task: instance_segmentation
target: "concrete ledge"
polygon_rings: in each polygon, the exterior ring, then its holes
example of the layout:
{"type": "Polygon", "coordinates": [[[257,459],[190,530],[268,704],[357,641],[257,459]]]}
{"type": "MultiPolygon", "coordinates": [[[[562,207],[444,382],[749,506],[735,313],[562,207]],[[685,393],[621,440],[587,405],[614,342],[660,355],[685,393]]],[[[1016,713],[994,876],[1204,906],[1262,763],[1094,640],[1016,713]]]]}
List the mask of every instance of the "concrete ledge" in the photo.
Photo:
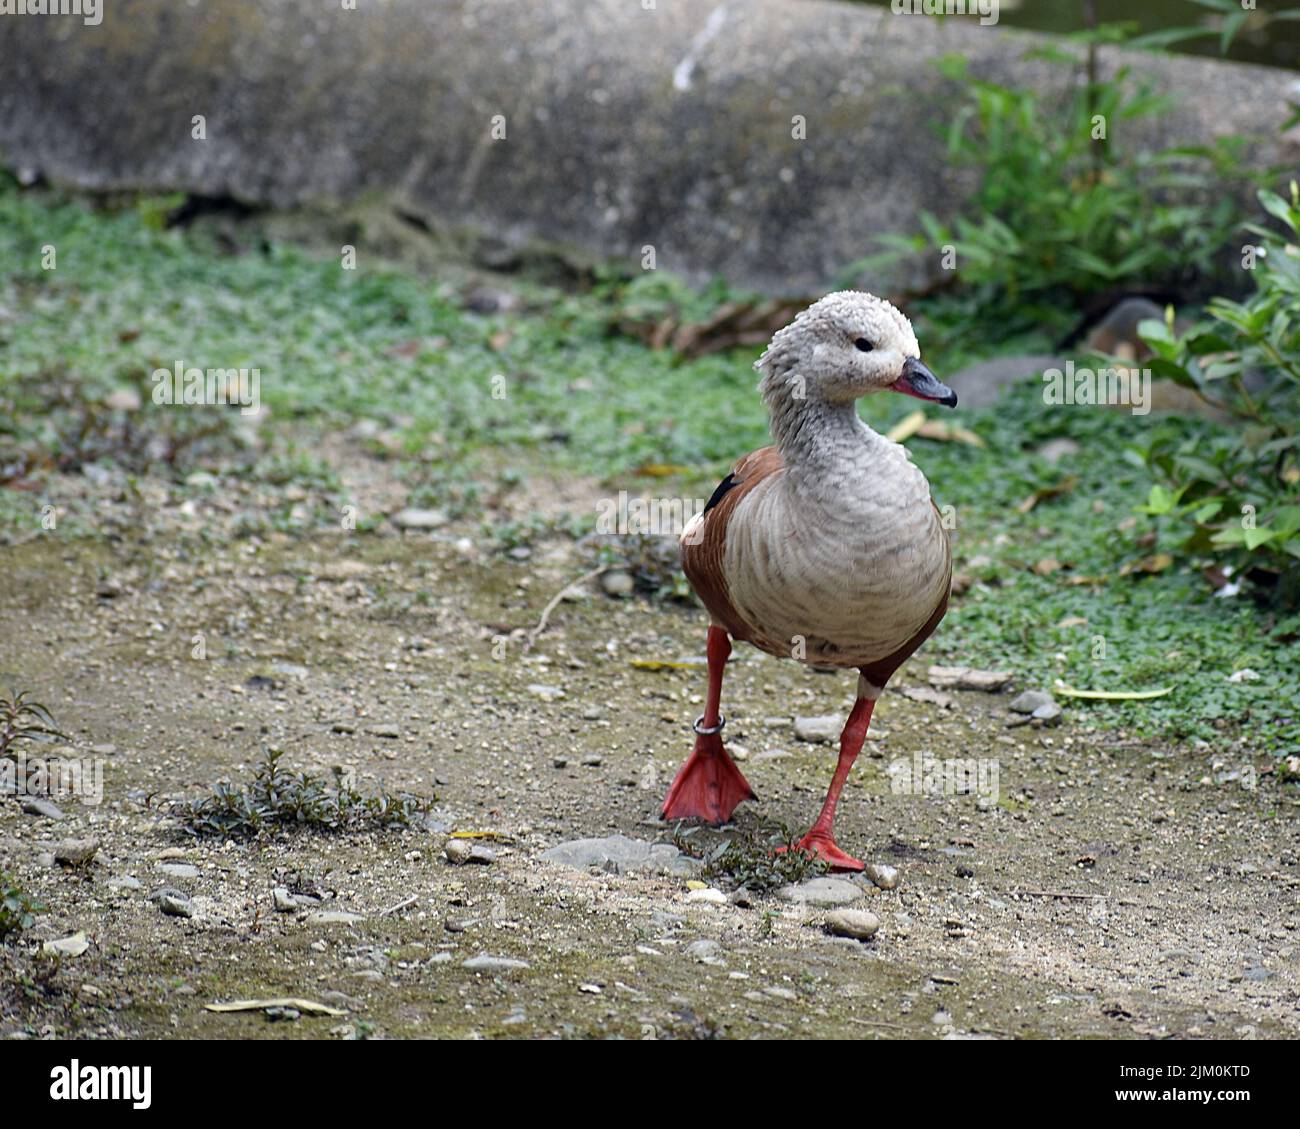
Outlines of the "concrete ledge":
{"type": "MultiPolygon", "coordinates": [[[[648,11],[636,0],[358,0],[356,11],[323,0],[108,0],[98,27],[71,16],[6,16],[0,41],[0,152],[8,166],[86,189],[182,190],[274,207],[341,202],[372,193],[443,231],[468,229],[513,248],[539,238],[602,254],[636,256],[651,243],[659,265],[696,278],[716,273],[773,294],[814,291],[842,266],[864,254],[876,233],[911,229],[919,208],[950,213],[961,200],[962,178],[946,166],[934,126],[959,94],[930,64],[948,51],[968,55],[975,73],[1001,80],[1062,85],[1066,71],[1022,56],[1042,40],[1006,31],[815,0],[660,0],[648,11]],[[191,118],[206,117],[207,141],[191,138],[191,118]],[[806,140],[791,137],[794,116],[806,120],[806,140]],[[505,138],[492,139],[494,116],[503,115],[505,138]]],[[[1260,164],[1296,162],[1297,151],[1275,137],[1296,79],[1285,72],[1195,59],[1136,55],[1135,68],[1178,96],[1176,111],[1141,126],[1149,142],[1204,141],[1222,132],[1263,135],[1252,156],[1260,164]]],[[[882,289],[920,280],[876,279],[882,289]]]]}

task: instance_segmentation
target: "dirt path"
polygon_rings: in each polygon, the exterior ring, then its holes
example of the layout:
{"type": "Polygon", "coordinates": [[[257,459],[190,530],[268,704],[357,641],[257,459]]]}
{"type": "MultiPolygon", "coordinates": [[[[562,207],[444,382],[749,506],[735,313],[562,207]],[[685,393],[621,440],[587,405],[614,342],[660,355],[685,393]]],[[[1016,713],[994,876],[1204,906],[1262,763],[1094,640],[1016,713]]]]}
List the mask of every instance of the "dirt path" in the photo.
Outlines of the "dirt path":
{"type": "MultiPolygon", "coordinates": [[[[188,513],[167,533],[126,532],[119,542],[42,537],[0,552],[0,680],[36,692],[83,749],[105,760],[103,805],[66,801],[61,822],[25,813],[16,798],[0,799],[0,860],[48,909],[22,938],[1,948],[0,1031],[98,1036],[592,1036],[1300,1036],[1296,921],[1300,879],[1291,804],[1267,772],[1247,791],[1228,764],[1084,731],[1074,713],[1058,729],[1008,728],[1007,695],[956,694],[950,709],[890,693],[840,809],[842,843],[903,873],[898,890],[859,889],[882,928],[868,944],[827,935],[821,910],[759,895],[747,906],[690,901],[685,877],[566,869],[537,857],[556,843],[586,836],[669,837],[653,819],[665,785],[685,752],[704,681],[698,670],[640,670],[631,659],[678,659],[702,652],[701,612],[600,596],[559,605],[535,651],[523,659],[520,635],[554,592],[586,566],[568,547],[539,548],[526,563],[487,553],[476,530],[201,543],[182,531],[188,513]],[[220,777],[246,779],[265,744],[283,748],[290,766],[324,772],[342,764],[366,781],[437,795],[436,828],[379,834],[281,837],[251,845],[178,839],[166,801],[205,794],[220,777]],[[887,766],[918,753],[996,759],[1001,797],[894,795],[887,766]],[[214,1014],[202,1006],[217,999],[306,996],[347,1014],[273,1023],[263,1014],[214,1014]],[[491,865],[449,866],[442,849],[448,828],[499,832],[491,865]],[[52,842],[93,837],[97,859],[80,870],[49,862],[52,842]],[[90,948],[58,963],[36,957],[37,943],[83,931],[90,948]],[[190,896],[194,917],[165,916],[148,894],[171,884],[190,896]],[[275,887],[313,894],[321,902],[278,913],[275,887]],[[465,960],[482,955],[526,962],[527,967],[466,969],[465,960]]],[[[762,806],[741,808],[743,824],[765,814],[800,829],[814,814],[834,761],[831,747],[795,741],[790,718],[846,711],[853,682],[779,663],[743,647],[729,670],[724,709],[762,806]]],[[[901,673],[900,686],[924,682],[925,653],[901,673]]]]}

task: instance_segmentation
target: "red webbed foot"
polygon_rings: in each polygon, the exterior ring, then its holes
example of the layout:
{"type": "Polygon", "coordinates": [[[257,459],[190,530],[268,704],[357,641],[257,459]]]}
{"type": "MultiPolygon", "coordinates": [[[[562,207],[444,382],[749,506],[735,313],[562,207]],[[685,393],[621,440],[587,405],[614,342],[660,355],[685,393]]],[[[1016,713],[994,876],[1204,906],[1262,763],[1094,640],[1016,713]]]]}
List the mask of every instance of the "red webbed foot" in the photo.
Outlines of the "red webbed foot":
{"type": "Polygon", "coordinates": [[[830,865],[832,869],[844,871],[862,871],[865,863],[841,850],[829,834],[811,831],[790,848],[779,848],[779,851],[794,849],[812,853],[830,865]]]}
{"type": "Polygon", "coordinates": [[[693,753],[679,770],[667,795],[662,810],[662,819],[669,820],[696,818],[715,825],[728,822],[739,803],[756,798],[752,788],[725,750],[719,734],[699,734],[693,753]]]}

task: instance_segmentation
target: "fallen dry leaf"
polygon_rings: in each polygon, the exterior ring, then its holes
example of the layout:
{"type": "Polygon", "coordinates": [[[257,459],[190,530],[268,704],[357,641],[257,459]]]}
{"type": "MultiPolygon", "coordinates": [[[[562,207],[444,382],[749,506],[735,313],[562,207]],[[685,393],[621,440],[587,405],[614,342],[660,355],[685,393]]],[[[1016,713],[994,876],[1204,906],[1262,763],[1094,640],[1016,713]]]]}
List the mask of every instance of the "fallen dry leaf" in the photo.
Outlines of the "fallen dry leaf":
{"type": "Polygon", "coordinates": [[[1078,616],[1070,616],[1063,619],[1057,623],[1056,628],[1063,629],[1088,625],[1088,619],[1078,616]]]}
{"type": "Polygon", "coordinates": [[[927,420],[923,410],[916,410],[905,416],[886,433],[886,437],[892,441],[900,443],[918,432],[927,420]]]}
{"type": "Polygon", "coordinates": [[[346,1012],[315,1001],[294,997],[279,997],[273,998],[241,1000],[224,1003],[211,1003],[204,1005],[206,1010],[222,1013],[263,1010],[272,1007],[292,1008],[300,1012],[336,1017],[345,1016],[346,1012]]]}
{"type": "Polygon", "coordinates": [[[1170,568],[1174,563],[1171,555],[1167,553],[1157,553],[1125,564],[1119,571],[1119,575],[1129,575],[1133,573],[1157,574],[1170,568]]]}
{"type": "Polygon", "coordinates": [[[955,441],[985,449],[987,445],[983,438],[969,429],[944,421],[927,419],[917,430],[916,434],[920,437],[940,441],[955,441]]]}
{"type": "Polygon", "coordinates": [[[1057,559],[1053,557],[1045,557],[1037,562],[1033,567],[1033,571],[1040,576],[1047,576],[1062,569],[1065,566],[1057,559]]]}
{"type": "Polygon", "coordinates": [[[636,468],[633,473],[639,477],[663,478],[685,473],[693,469],[682,465],[649,463],[636,468]]]}
{"type": "Polygon", "coordinates": [[[623,315],[617,321],[618,330],[645,342],[655,349],[670,348],[686,358],[694,358],[740,346],[765,345],[776,331],[786,325],[814,299],[791,300],[759,299],[727,302],[701,323],[683,323],[674,314],[655,319],[623,315]]]}
{"type": "Polygon", "coordinates": [[[987,446],[983,438],[968,429],[940,420],[929,420],[923,410],[916,410],[904,417],[887,432],[887,438],[895,442],[901,443],[914,436],[940,441],[956,441],[983,448],[987,446]]]}
{"type": "Polygon", "coordinates": [[[1032,510],[1041,502],[1071,492],[1077,484],[1077,476],[1071,475],[1050,486],[1040,488],[1020,503],[1017,508],[1019,513],[1026,514],[1032,510]]]}
{"type": "Polygon", "coordinates": [[[388,347],[384,350],[385,354],[404,359],[411,359],[419,355],[424,344],[419,340],[408,340],[388,347]]]}

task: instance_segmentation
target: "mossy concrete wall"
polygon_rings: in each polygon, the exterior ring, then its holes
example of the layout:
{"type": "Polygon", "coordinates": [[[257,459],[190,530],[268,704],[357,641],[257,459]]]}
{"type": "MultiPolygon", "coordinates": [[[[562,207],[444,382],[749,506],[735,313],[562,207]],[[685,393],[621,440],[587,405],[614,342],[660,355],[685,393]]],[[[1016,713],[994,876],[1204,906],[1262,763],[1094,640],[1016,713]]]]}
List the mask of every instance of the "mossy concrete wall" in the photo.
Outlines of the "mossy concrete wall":
{"type": "MultiPolygon", "coordinates": [[[[272,206],[342,202],[371,193],[441,230],[467,230],[509,248],[540,239],[618,256],[655,246],[658,264],[696,278],[715,273],[773,293],[811,291],[867,250],[874,234],[911,229],[917,210],[952,211],[968,182],[946,164],[935,128],[962,94],[930,64],[948,51],[965,54],[978,75],[1061,87],[1068,71],[1023,56],[1041,41],[1005,30],[812,0],[642,0],[359,0],[351,10],[339,0],[104,0],[102,23],[90,27],[74,16],[6,16],[0,23],[0,156],[22,174],[91,189],[181,190],[272,206]],[[206,141],[192,138],[193,116],[206,118],[206,141]]],[[[1135,68],[1178,96],[1175,111],[1139,126],[1146,142],[1204,141],[1220,133],[1259,133],[1256,161],[1300,163],[1277,134],[1294,77],[1282,72],[1193,59],[1132,58],[1135,68]]]]}

